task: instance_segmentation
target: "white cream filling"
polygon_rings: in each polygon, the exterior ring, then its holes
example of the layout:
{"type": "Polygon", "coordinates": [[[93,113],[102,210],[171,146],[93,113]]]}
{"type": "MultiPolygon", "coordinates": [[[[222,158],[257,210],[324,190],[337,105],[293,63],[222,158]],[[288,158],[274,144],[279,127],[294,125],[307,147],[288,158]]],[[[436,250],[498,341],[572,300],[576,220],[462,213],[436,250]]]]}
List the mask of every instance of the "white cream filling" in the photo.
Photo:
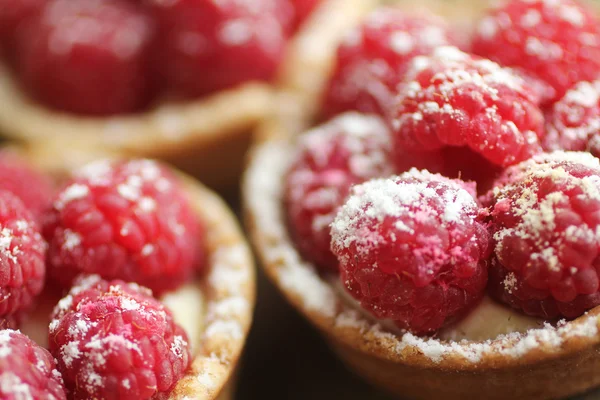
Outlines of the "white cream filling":
{"type": "MultiPolygon", "coordinates": [[[[182,286],[175,291],[163,295],[160,299],[163,304],[170,309],[173,315],[175,322],[179,324],[187,334],[190,347],[193,355],[198,347],[204,327],[205,307],[205,302],[203,294],[197,282],[192,282],[182,286]]],[[[20,327],[21,332],[29,337],[41,346],[48,348],[48,327],[52,311],[59,299],[54,296],[46,294],[42,294],[39,303],[35,309],[25,318],[20,327]]]]}
{"type": "MultiPolygon", "coordinates": [[[[469,312],[467,316],[457,323],[440,331],[437,336],[440,340],[457,341],[466,340],[475,342],[496,339],[499,335],[514,333],[524,333],[531,329],[543,328],[545,321],[524,315],[496,302],[486,295],[478,306],[469,312]]],[[[362,309],[358,302],[345,290],[340,280],[332,276],[328,280],[345,303],[360,311],[366,317],[377,322],[386,329],[398,334],[402,332],[389,320],[380,320],[375,318],[362,309]]]]}
{"type": "Polygon", "coordinates": [[[203,294],[197,282],[193,282],[185,285],[172,292],[163,295],[160,300],[164,305],[170,309],[173,315],[175,322],[179,324],[187,334],[192,355],[195,355],[204,329],[205,303],[203,294]]]}

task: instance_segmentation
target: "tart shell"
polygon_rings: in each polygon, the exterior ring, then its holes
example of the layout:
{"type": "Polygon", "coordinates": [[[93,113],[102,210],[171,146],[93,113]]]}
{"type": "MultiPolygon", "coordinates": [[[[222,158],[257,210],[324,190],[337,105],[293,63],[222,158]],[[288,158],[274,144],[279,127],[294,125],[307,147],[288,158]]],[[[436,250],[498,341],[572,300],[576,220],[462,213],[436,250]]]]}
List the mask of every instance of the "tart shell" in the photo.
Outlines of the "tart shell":
{"type": "Polygon", "coordinates": [[[556,328],[549,325],[520,334],[514,333],[486,341],[470,341],[452,342],[389,331],[346,302],[327,280],[320,276],[314,266],[302,259],[288,234],[282,196],[282,183],[287,165],[293,153],[293,133],[285,130],[292,118],[282,111],[280,127],[274,119],[268,126],[272,129],[270,138],[265,128],[262,138],[251,151],[249,165],[243,182],[244,212],[247,227],[263,268],[290,303],[321,331],[333,349],[348,366],[374,385],[399,396],[417,399],[460,399],[479,398],[484,394],[486,399],[553,399],[583,392],[600,384],[600,306],[574,321],[565,322],[556,328]]]}
{"type": "MultiPolygon", "coordinates": [[[[389,331],[346,302],[327,280],[319,275],[314,266],[302,259],[288,233],[283,202],[282,184],[285,172],[294,150],[294,137],[317,121],[321,94],[333,62],[333,48],[310,55],[311,44],[304,43],[305,53],[295,53],[300,60],[321,60],[313,63],[314,69],[290,73],[284,81],[273,115],[259,128],[242,184],[245,222],[263,268],[291,304],[319,329],[333,350],[346,365],[374,385],[403,398],[426,399],[468,399],[472,398],[501,399],[555,399],[583,392],[600,384],[600,306],[574,321],[498,337],[494,340],[450,342],[389,331]],[[297,83],[313,81],[312,87],[297,83]]],[[[424,0],[418,6],[431,9],[469,30],[473,16],[485,8],[487,2],[424,0]]],[[[321,10],[320,21],[328,21],[326,12],[344,14],[347,4],[339,1],[331,0],[321,10]]],[[[315,23],[314,36],[308,31],[304,33],[304,40],[318,42],[318,31],[327,32],[327,25],[315,23]]],[[[389,4],[418,7],[408,0],[383,2],[389,4]]]]}
{"type": "Polygon", "coordinates": [[[122,157],[134,157],[155,158],[168,162],[219,190],[230,189],[235,186],[242,169],[243,157],[250,143],[252,131],[270,110],[273,92],[269,84],[252,82],[228,90],[224,90],[200,99],[179,103],[163,103],[143,113],[119,116],[101,117],[89,117],[59,112],[44,107],[30,100],[17,84],[12,74],[4,67],[0,66],[0,130],[2,136],[38,146],[56,146],[63,149],[73,146],[91,153],[90,158],[97,152],[113,153],[122,157]]]}
{"type": "MultiPolygon", "coordinates": [[[[174,399],[230,400],[233,396],[236,368],[248,335],[255,303],[255,268],[252,254],[235,216],[223,201],[218,196],[194,179],[174,170],[194,210],[205,225],[206,271],[197,280],[187,285],[203,299],[203,304],[190,308],[196,312],[186,316],[180,309],[177,314],[182,314],[196,326],[199,332],[195,341],[191,343],[193,358],[187,373],[177,384],[168,398],[174,399]]],[[[41,168],[48,168],[50,154],[29,151],[18,147],[9,148],[41,168]]],[[[61,168],[55,165],[51,173],[58,181],[66,175],[65,163],[60,163],[61,168]]],[[[34,314],[32,318],[39,317],[34,314]]]]}

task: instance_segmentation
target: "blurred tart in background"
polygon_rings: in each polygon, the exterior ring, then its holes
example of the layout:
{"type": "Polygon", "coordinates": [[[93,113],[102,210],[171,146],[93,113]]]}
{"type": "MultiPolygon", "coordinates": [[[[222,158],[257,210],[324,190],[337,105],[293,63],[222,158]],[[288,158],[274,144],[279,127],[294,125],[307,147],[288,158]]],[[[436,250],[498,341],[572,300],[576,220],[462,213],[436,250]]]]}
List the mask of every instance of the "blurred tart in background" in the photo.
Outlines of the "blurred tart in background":
{"type": "Polygon", "coordinates": [[[228,1],[194,0],[132,2],[124,0],[86,0],[74,2],[66,0],[3,0],[0,33],[2,64],[0,72],[0,132],[5,137],[40,146],[52,145],[62,150],[71,147],[89,151],[88,162],[107,152],[126,157],[151,157],[167,161],[200,178],[209,185],[223,189],[235,185],[253,128],[270,110],[273,104],[272,86],[277,77],[288,43],[319,4],[318,0],[268,0],[228,1]]]}

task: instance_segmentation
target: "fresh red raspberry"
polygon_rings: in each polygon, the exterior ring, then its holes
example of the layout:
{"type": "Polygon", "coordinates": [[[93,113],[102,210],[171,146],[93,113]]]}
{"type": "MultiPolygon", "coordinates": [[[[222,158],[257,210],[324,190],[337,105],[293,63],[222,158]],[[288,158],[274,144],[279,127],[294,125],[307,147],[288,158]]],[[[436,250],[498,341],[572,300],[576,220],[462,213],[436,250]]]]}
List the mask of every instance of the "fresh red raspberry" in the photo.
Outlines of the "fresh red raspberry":
{"type": "Polygon", "coordinates": [[[75,399],[149,399],[162,393],[168,393],[184,374],[190,363],[191,357],[186,335],[182,328],[174,322],[171,312],[157,300],[153,298],[150,291],[135,284],[118,281],[106,281],[92,275],[79,280],[67,296],[60,301],[54,310],[49,329],[49,344],[51,353],[55,356],[67,388],[75,399]]]}
{"type": "Polygon", "coordinates": [[[547,135],[544,142],[545,147],[550,150],[558,150],[591,151],[596,155],[600,155],[597,144],[600,133],[600,81],[593,82],[581,82],[567,92],[564,97],[554,104],[547,117],[547,135]]]}
{"type": "Polygon", "coordinates": [[[15,330],[6,329],[0,331],[0,398],[7,400],[66,400],[67,396],[61,375],[56,368],[55,360],[47,350],[38,345],[26,336],[15,330]]]}
{"type": "Polygon", "coordinates": [[[484,224],[479,219],[478,206],[472,195],[474,188],[458,180],[452,180],[423,171],[412,170],[397,177],[373,180],[354,187],[352,193],[337,215],[331,229],[333,251],[340,263],[341,279],[347,289],[363,308],[379,319],[393,320],[400,328],[419,334],[432,333],[462,316],[483,297],[487,280],[488,233],[484,224]]]}
{"type": "Polygon", "coordinates": [[[501,172],[494,181],[490,190],[479,198],[481,204],[485,207],[491,207],[495,202],[495,196],[503,187],[517,181],[522,180],[531,168],[535,168],[541,164],[555,165],[563,163],[572,163],[583,164],[590,168],[597,168],[599,160],[591,154],[583,152],[567,151],[554,151],[550,152],[538,153],[529,159],[518,164],[508,167],[501,172]]]}
{"type": "Polygon", "coordinates": [[[331,116],[344,111],[353,110],[383,114],[396,93],[398,84],[403,80],[405,72],[415,56],[428,54],[437,46],[457,44],[444,21],[434,15],[408,15],[398,8],[382,8],[371,13],[363,24],[350,32],[337,50],[337,63],[325,95],[323,106],[325,116],[331,116]]]}
{"type": "Polygon", "coordinates": [[[491,293],[500,300],[530,315],[551,319],[559,317],[574,318],[600,303],[600,289],[598,276],[600,267],[600,162],[589,154],[558,152],[525,162],[510,169],[503,176],[499,186],[492,192],[489,222],[495,248],[491,258],[490,283],[491,293]]]}
{"type": "Polygon", "coordinates": [[[0,31],[0,48],[7,53],[9,59],[13,54],[17,32],[25,21],[40,11],[47,0],[0,0],[0,31]]]}
{"type": "Polygon", "coordinates": [[[273,77],[282,58],[284,46],[286,42],[286,23],[282,19],[280,9],[285,2],[274,0],[223,0],[219,1],[205,0],[175,0],[171,1],[151,0],[159,28],[157,39],[157,56],[160,70],[167,84],[181,94],[192,96],[200,96],[253,80],[269,80],[273,77]]]}
{"type": "Polygon", "coordinates": [[[573,0],[512,0],[493,10],[480,21],[472,45],[474,53],[493,60],[503,65],[521,68],[548,83],[554,90],[552,99],[557,100],[571,87],[577,82],[596,79],[600,67],[600,22],[595,13],[573,0]]]}
{"type": "Polygon", "coordinates": [[[43,239],[38,226],[32,215],[18,198],[6,191],[0,191],[0,317],[6,317],[31,305],[34,299],[42,290],[45,277],[45,257],[46,245],[43,239]]]}
{"type": "Polygon", "coordinates": [[[202,260],[200,246],[202,235],[198,220],[182,188],[174,176],[158,164],[149,160],[126,161],[99,161],[86,166],[55,196],[52,208],[45,217],[44,234],[50,245],[48,259],[50,276],[67,288],[78,273],[96,273],[105,278],[133,281],[159,292],[176,288],[193,276],[198,261],[202,260]]]}
{"type": "Polygon", "coordinates": [[[47,105],[58,109],[81,114],[106,115],[137,111],[148,102],[150,82],[148,73],[149,47],[153,29],[151,20],[133,3],[104,0],[75,1],[69,0],[51,0],[37,18],[33,18],[21,32],[18,39],[18,67],[24,84],[35,98],[47,105]]]}
{"type": "Polygon", "coordinates": [[[11,192],[19,198],[25,206],[34,216],[39,221],[43,213],[50,204],[53,191],[52,183],[49,177],[31,167],[26,161],[15,154],[8,151],[0,151],[0,187],[4,190],[11,192]]]}
{"type": "Polygon", "coordinates": [[[296,31],[303,22],[309,18],[312,13],[323,0],[290,0],[292,7],[294,16],[292,30],[296,31]]]}
{"type": "Polygon", "coordinates": [[[356,113],[345,113],[300,137],[296,158],[286,177],[285,196],[289,226],[295,242],[303,256],[324,269],[337,270],[337,261],[330,250],[330,241],[329,226],[352,185],[374,177],[393,173],[390,158],[390,140],[389,131],[380,118],[356,113]]]}
{"type": "Polygon", "coordinates": [[[543,136],[544,118],[536,103],[537,97],[519,76],[491,61],[471,56],[452,47],[439,47],[429,56],[415,57],[404,84],[391,112],[395,145],[408,150],[422,151],[438,149],[447,146],[467,146],[494,164],[501,166],[511,165],[528,158],[540,150],[539,137],[543,136]]]}

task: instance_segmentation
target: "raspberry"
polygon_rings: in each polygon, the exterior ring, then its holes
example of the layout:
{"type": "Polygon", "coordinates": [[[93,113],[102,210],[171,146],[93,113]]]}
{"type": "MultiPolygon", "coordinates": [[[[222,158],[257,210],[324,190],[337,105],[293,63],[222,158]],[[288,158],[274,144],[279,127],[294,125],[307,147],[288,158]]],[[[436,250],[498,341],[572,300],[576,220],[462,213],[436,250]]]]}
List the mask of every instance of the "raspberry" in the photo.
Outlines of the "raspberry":
{"type": "Polygon", "coordinates": [[[168,171],[153,161],[145,160],[126,161],[102,161],[93,163],[83,168],[55,197],[52,208],[45,217],[44,234],[50,245],[48,259],[50,276],[67,288],[75,276],[81,272],[98,274],[107,279],[120,279],[136,282],[158,292],[173,289],[191,278],[196,267],[195,263],[201,259],[198,248],[202,237],[198,221],[180,185],[168,171]]]}
{"type": "Polygon", "coordinates": [[[25,21],[37,13],[48,0],[0,0],[0,10],[3,10],[0,14],[0,47],[11,57],[14,50],[15,40],[17,32],[25,21]]]}
{"type": "Polygon", "coordinates": [[[581,82],[566,93],[564,97],[554,104],[547,118],[547,134],[544,144],[547,149],[554,150],[567,150],[582,151],[587,150],[599,155],[597,143],[600,132],[600,81],[593,82],[581,82]]]}
{"type": "Polygon", "coordinates": [[[159,394],[169,392],[183,375],[190,363],[191,357],[186,334],[174,321],[170,311],[151,295],[150,291],[132,283],[101,280],[96,274],[79,280],[67,296],[60,301],[54,310],[49,332],[50,351],[57,359],[58,367],[74,399],[150,399],[159,394]]]}
{"type": "Polygon", "coordinates": [[[408,15],[399,9],[391,8],[382,8],[369,15],[364,23],[349,33],[337,52],[337,64],[325,95],[323,107],[325,115],[330,116],[349,110],[354,110],[383,114],[396,93],[396,88],[402,80],[411,60],[418,55],[428,54],[438,46],[457,44],[444,21],[433,15],[408,15]]]}
{"type": "Polygon", "coordinates": [[[551,319],[559,317],[574,318],[600,303],[600,290],[598,278],[600,271],[600,214],[600,162],[588,154],[557,152],[513,167],[505,173],[499,186],[491,195],[490,230],[495,248],[491,259],[490,286],[491,293],[500,300],[530,315],[551,319]]]}
{"type": "Polygon", "coordinates": [[[552,100],[557,100],[571,87],[577,82],[596,79],[600,67],[600,22],[593,11],[587,9],[573,0],[513,0],[493,10],[480,21],[472,45],[473,51],[477,54],[491,59],[503,65],[518,67],[548,83],[553,89],[552,100]]]}
{"type": "Polygon", "coordinates": [[[471,193],[474,189],[463,182],[413,169],[397,177],[373,180],[354,187],[351,195],[337,215],[331,229],[332,240],[331,246],[340,263],[341,279],[349,293],[359,301],[361,306],[377,318],[393,320],[400,328],[419,334],[432,333],[462,316],[478,302],[484,294],[487,278],[488,235],[484,224],[479,221],[477,204],[471,193]]]}
{"type": "Polygon", "coordinates": [[[153,28],[150,20],[132,3],[101,0],[78,1],[64,0],[51,0],[38,17],[31,20],[19,35],[17,46],[19,71],[24,84],[31,94],[46,105],[62,110],[81,114],[106,115],[137,111],[149,101],[148,51],[153,28]]]}
{"type": "Polygon", "coordinates": [[[4,190],[11,192],[20,199],[28,210],[39,220],[43,212],[49,206],[53,191],[52,184],[50,178],[29,166],[25,160],[8,151],[0,151],[0,187],[4,190]]]}
{"type": "Polygon", "coordinates": [[[282,58],[284,46],[286,42],[286,24],[280,14],[288,12],[279,8],[286,3],[275,0],[224,0],[220,1],[204,0],[177,0],[171,1],[151,0],[159,28],[156,44],[160,69],[166,83],[182,94],[190,96],[200,96],[253,80],[269,80],[273,77],[282,58]]]}
{"type": "Polygon", "coordinates": [[[323,0],[290,0],[293,10],[294,17],[293,20],[293,31],[297,30],[300,25],[306,20],[307,20],[312,13],[317,7],[321,2],[323,0]]]}
{"type": "Polygon", "coordinates": [[[338,208],[343,202],[351,186],[370,178],[391,173],[392,169],[389,155],[390,145],[389,131],[380,118],[356,113],[346,113],[315,129],[302,136],[298,145],[298,152],[295,161],[287,175],[285,193],[289,226],[296,243],[304,257],[324,268],[337,270],[337,261],[330,251],[329,225],[333,220],[338,208]]]}
{"type": "Polygon", "coordinates": [[[423,56],[415,58],[391,113],[395,145],[408,150],[420,151],[433,150],[448,146],[467,146],[495,165],[504,166],[511,165],[528,158],[540,150],[539,139],[543,134],[544,118],[536,103],[537,99],[533,92],[518,75],[490,61],[471,56],[451,47],[439,47],[429,57],[423,56]]]}
{"type": "Polygon", "coordinates": [[[66,400],[66,393],[62,377],[56,369],[55,360],[47,350],[38,345],[26,336],[17,331],[7,329],[0,331],[0,398],[7,400],[23,400],[27,399],[36,400],[66,400]]]}
{"type": "Polygon", "coordinates": [[[6,191],[0,191],[0,317],[4,317],[26,308],[32,304],[33,300],[42,290],[45,277],[45,255],[46,245],[40,233],[39,228],[32,215],[18,198],[6,191]]]}

